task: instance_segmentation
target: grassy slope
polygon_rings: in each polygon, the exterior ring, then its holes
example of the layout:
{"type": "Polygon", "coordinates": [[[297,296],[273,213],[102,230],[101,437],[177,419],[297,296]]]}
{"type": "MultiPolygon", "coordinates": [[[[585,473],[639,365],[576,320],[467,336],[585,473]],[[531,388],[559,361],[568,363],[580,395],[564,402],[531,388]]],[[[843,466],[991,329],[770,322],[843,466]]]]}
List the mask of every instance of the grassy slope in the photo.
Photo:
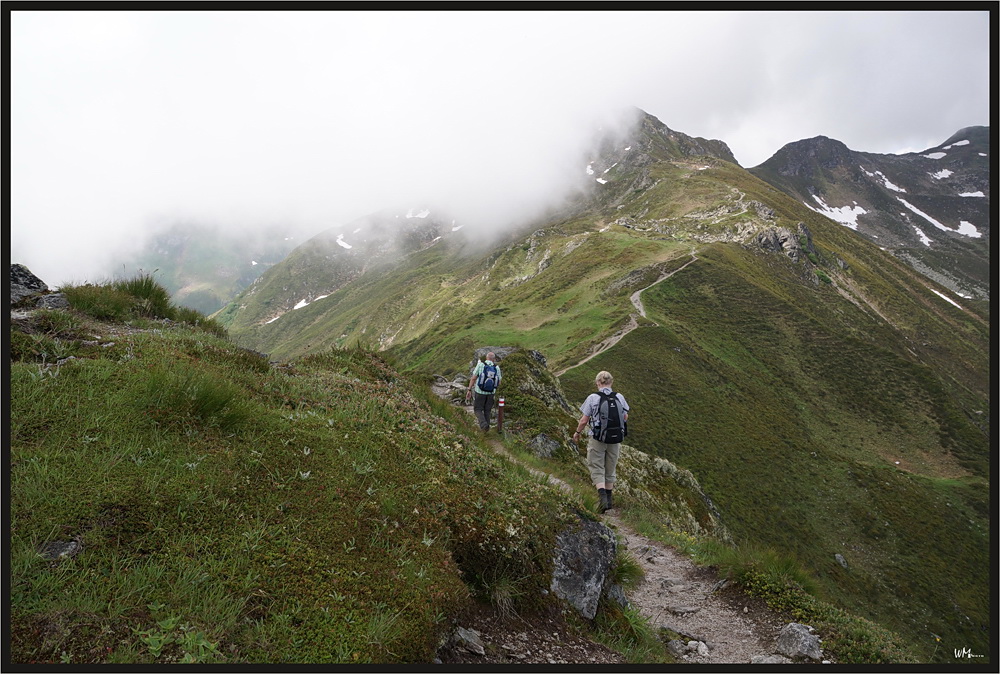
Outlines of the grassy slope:
{"type": "MultiPolygon", "coordinates": [[[[599,368],[611,370],[636,411],[629,430],[634,444],[691,470],[722,511],[723,521],[740,540],[759,542],[793,554],[815,573],[827,598],[897,629],[928,657],[936,644],[932,632],[950,643],[975,643],[980,652],[989,652],[989,637],[978,628],[989,623],[989,534],[988,440],[964,415],[931,369],[891,351],[893,343],[883,326],[847,316],[832,289],[802,283],[783,259],[775,273],[760,274],[760,254],[719,246],[699,252],[700,261],[643,294],[648,313],[663,327],[646,327],[632,333],[615,348],[561,377],[570,399],[583,398],[599,368]],[[849,561],[846,571],[833,558],[838,552],[849,561]]],[[[924,322],[913,329],[940,336],[948,326],[924,322]]],[[[972,376],[961,362],[951,363],[954,373],[972,376]]],[[[977,334],[979,323],[973,320],[969,329],[977,334]]]]}
{"type": "Polygon", "coordinates": [[[539,597],[547,584],[554,531],[571,516],[564,497],[502,461],[478,440],[463,415],[412,392],[423,390],[368,353],[348,350],[302,358],[293,369],[277,368],[220,337],[182,324],[140,323],[145,332],[56,311],[37,320],[35,336],[19,336],[11,373],[9,593],[12,661],[17,662],[346,662],[428,662],[450,617],[473,597],[501,584],[522,597],[539,597]],[[98,334],[106,347],[71,347],[78,359],[47,370],[35,345],[77,344],[98,334]],[[36,553],[42,543],[77,539],[83,553],[51,564],[36,553]]]}

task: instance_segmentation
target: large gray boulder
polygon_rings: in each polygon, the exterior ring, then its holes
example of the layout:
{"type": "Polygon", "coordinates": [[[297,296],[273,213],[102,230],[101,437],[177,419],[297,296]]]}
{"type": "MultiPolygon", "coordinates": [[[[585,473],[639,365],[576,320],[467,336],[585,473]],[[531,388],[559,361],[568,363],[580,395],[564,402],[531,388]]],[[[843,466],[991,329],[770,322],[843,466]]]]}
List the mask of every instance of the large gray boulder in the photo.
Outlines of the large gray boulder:
{"type": "Polygon", "coordinates": [[[557,537],[554,559],[554,568],[550,586],[553,593],[570,604],[586,619],[594,619],[602,592],[610,585],[608,579],[615,562],[617,543],[613,532],[602,523],[581,518],[579,524],[563,531],[557,537]]]}
{"type": "Polygon", "coordinates": [[[785,655],[791,658],[808,658],[814,660],[820,660],[822,656],[819,637],[812,633],[811,627],[797,623],[790,623],[782,628],[777,639],[776,650],[779,654],[785,655]]]}
{"type": "Polygon", "coordinates": [[[10,289],[11,305],[17,304],[23,299],[32,295],[48,292],[49,288],[45,283],[31,272],[26,266],[14,263],[10,265],[10,289]]]}

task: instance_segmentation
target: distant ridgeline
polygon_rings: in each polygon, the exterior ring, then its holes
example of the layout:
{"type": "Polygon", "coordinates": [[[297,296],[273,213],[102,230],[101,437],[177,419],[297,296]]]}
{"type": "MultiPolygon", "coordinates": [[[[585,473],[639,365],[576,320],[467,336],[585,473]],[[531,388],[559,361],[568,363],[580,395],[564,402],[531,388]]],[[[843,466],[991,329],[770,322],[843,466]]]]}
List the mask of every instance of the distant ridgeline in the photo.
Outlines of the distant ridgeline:
{"type": "Polygon", "coordinates": [[[275,226],[261,231],[237,230],[230,232],[208,224],[179,222],[152,236],[137,254],[109,265],[109,271],[121,274],[122,270],[151,273],[170,293],[174,303],[208,314],[217,311],[264,272],[282,259],[299,243],[287,228],[275,226]]]}
{"type": "Polygon", "coordinates": [[[803,202],[806,206],[856,231],[962,298],[989,299],[990,286],[990,128],[978,126],[962,129],[940,145],[921,152],[898,155],[855,152],[838,141],[820,136],[786,145],[767,161],[748,171],[803,202]]]}

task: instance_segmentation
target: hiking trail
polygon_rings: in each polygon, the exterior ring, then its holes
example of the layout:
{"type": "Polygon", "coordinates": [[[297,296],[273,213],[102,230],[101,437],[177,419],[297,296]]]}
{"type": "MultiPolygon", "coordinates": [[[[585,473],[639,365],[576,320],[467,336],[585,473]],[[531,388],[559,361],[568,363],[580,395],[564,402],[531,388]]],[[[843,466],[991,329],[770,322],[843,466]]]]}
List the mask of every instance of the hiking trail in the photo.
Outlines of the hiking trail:
{"type": "MultiPolygon", "coordinates": [[[[692,560],[666,544],[641,535],[620,517],[620,505],[599,518],[616,533],[619,541],[643,569],[644,579],[625,596],[654,629],[667,628],[680,635],[684,642],[701,642],[705,647],[692,646],[674,654],[679,662],[694,664],[749,664],[754,656],[766,656],[773,653],[779,630],[788,622],[767,607],[762,600],[745,595],[710,569],[697,566],[692,560]]],[[[606,647],[595,643],[582,647],[578,636],[558,635],[558,626],[546,619],[536,632],[545,634],[542,639],[524,622],[516,629],[481,616],[475,626],[484,643],[497,645],[502,653],[511,653],[523,643],[530,643],[534,648],[527,657],[520,652],[511,660],[500,659],[488,660],[470,653],[461,662],[468,663],[501,662],[584,663],[624,661],[612,659],[606,647]],[[547,643],[555,651],[546,652],[547,643]]],[[[575,493],[574,488],[554,475],[529,466],[512,454],[497,436],[487,434],[486,441],[496,453],[547,480],[549,484],[569,494],[575,493]]],[[[464,409],[471,414],[472,407],[465,404],[464,409]]]]}
{"type": "MultiPolygon", "coordinates": [[[[576,364],[568,366],[559,371],[555,372],[555,376],[560,377],[569,370],[579,366],[614,346],[621,339],[639,326],[635,313],[629,315],[628,323],[617,332],[592,347],[589,354],[576,364]]],[[[629,298],[640,317],[647,318],[641,298],[641,293],[669,278],[699,259],[693,250],[690,254],[692,259],[680,267],[668,273],[662,275],[655,281],[649,285],[634,292],[629,298]]]]}

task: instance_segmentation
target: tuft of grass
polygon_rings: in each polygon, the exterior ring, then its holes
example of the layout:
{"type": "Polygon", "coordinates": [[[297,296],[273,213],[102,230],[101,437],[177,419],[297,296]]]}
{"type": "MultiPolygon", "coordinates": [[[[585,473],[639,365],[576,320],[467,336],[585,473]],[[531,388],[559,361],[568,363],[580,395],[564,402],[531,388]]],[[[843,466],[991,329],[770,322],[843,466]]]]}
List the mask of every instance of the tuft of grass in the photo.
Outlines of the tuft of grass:
{"type": "Polygon", "coordinates": [[[113,281],[111,287],[122,292],[136,300],[132,309],[143,315],[154,318],[169,318],[175,315],[176,308],[172,305],[169,292],[153,278],[152,274],[140,272],[132,277],[113,281]]]}
{"type": "Polygon", "coordinates": [[[198,311],[187,307],[175,306],[171,301],[169,292],[149,274],[140,272],[134,277],[116,280],[103,284],[69,284],[61,288],[72,308],[82,314],[96,319],[122,323],[132,321],[163,319],[187,323],[220,337],[228,335],[222,324],[214,319],[208,318],[198,311]]]}
{"type": "Polygon", "coordinates": [[[526,595],[529,578],[523,577],[517,577],[508,569],[497,569],[490,572],[490,580],[483,580],[483,590],[489,604],[506,620],[518,616],[517,610],[526,595]]]}
{"type": "Polygon", "coordinates": [[[636,559],[622,546],[616,547],[616,558],[610,579],[613,584],[621,585],[623,589],[627,591],[633,589],[642,583],[645,577],[645,573],[642,567],[636,559]]]}
{"type": "Polygon", "coordinates": [[[149,373],[143,394],[137,401],[152,417],[162,420],[196,418],[203,423],[214,424],[224,431],[229,431],[249,418],[249,413],[239,402],[240,391],[226,381],[197,370],[186,368],[174,368],[170,370],[155,370],[149,373]]]}
{"type": "Polygon", "coordinates": [[[639,611],[632,606],[624,607],[615,604],[602,606],[595,617],[595,636],[597,641],[622,654],[629,663],[642,664],[656,664],[673,661],[667,649],[664,642],[659,639],[656,631],[639,611]]]}
{"type": "Polygon", "coordinates": [[[812,595],[818,591],[818,584],[802,564],[788,554],[777,551],[772,548],[756,543],[737,545],[728,545],[712,540],[705,540],[697,545],[695,558],[699,563],[717,567],[722,575],[729,577],[744,585],[749,585],[751,579],[772,588],[786,588],[812,595]]]}

